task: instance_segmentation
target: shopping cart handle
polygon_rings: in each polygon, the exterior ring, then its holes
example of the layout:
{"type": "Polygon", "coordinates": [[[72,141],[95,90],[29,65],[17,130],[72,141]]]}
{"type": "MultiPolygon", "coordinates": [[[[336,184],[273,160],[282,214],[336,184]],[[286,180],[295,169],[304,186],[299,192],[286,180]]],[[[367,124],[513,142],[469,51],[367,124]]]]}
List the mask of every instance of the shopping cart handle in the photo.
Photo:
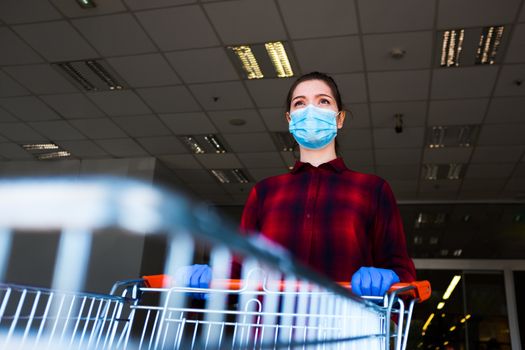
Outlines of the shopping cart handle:
{"type": "MultiPolygon", "coordinates": [[[[431,292],[431,287],[429,281],[426,280],[422,281],[416,281],[408,283],[397,283],[392,285],[389,290],[389,293],[405,289],[398,294],[414,299],[418,299],[421,302],[429,299],[431,292]]],[[[162,288],[171,287],[175,284],[173,278],[170,276],[161,274],[159,275],[152,275],[142,276],[145,286],[149,288],[162,288]]],[[[246,286],[246,284],[243,280],[237,279],[213,279],[210,288],[218,289],[239,290],[246,286]]],[[[267,287],[281,291],[285,291],[288,281],[272,281],[267,287]]],[[[336,282],[342,286],[351,289],[351,285],[350,282],[336,282]]],[[[299,282],[297,285],[293,289],[299,289],[299,282]]],[[[262,285],[257,287],[262,291],[263,287],[262,285]]]]}

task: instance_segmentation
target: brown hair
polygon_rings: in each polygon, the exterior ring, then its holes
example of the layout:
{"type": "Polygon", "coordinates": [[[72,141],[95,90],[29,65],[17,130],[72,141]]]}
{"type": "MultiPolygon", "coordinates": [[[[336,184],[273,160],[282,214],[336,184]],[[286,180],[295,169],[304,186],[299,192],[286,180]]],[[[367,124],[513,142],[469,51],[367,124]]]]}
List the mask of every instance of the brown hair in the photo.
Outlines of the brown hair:
{"type": "Polygon", "coordinates": [[[335,99],[338,110],[341,111],[343,108],[342,99],[338,87],[333,78],[326,74],[319,72],[315,71],[303,75],[298,78],[291,86],[288,93],[286,100],[286,111],[289,112],[290,110],[290,106],[294,91],[299,84],[306,81],[315,80],[319,80],[325,82],[329,87],[335,99]]]}

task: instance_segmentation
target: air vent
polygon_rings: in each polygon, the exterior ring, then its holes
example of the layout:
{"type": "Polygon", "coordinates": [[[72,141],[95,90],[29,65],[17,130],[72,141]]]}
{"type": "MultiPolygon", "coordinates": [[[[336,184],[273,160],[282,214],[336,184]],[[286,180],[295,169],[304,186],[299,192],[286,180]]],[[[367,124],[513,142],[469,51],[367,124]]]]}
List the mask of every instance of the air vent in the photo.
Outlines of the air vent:
{"type": "Polygon", "coordinates": [[[56,67],[71,81],[81,88],[86,91],[111,91],[120,90],[124,88],[123,84],[114,71],[111,70],[105,61],[101,60],[85,60],[83,61],[59,62],[52,64],[56,67]]]}

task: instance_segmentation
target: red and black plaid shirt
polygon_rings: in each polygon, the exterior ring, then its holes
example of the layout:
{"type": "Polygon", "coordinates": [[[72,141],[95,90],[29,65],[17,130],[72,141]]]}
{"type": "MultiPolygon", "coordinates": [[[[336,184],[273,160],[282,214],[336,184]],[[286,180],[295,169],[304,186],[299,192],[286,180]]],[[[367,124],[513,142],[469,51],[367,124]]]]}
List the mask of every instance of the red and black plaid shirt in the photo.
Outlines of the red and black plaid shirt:
{"type": "Polygon", "coordinates": [[[286,248],[298,259],[319,272],[326,274],[337,281],[349,281],[354,272],[362,266],[372,266],[394,270],[402,281],[411,281],[415,279],[415,270],[414,265],[407,252],[402,222],[393,193],[386,181],[376,176],[357,172],[348,169],[341,158],[337,158],[316,168],[308,163],[297,162],[291,173],[268,178],[256,184],[252,190],[245,206],[241,222],[241,229],[246,232],[257,231],[286,248]]]}

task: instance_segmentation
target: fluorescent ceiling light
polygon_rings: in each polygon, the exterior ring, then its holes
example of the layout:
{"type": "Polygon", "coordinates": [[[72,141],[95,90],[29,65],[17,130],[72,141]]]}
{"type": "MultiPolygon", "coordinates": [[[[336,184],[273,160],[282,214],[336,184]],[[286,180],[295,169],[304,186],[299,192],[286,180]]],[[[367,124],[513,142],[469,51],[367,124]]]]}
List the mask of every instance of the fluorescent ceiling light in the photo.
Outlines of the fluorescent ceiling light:
{"type": "Polygon", "coordinates": [[[42,160],[46,160],[60,158],[68,157],[72,154],[70,152],[66,151],[57,151],[59,152],[45,153],[37,155],[37,159],[42,160]]]}
{"type": "Polygon", "coordinates": [[[67,62],[63,63],[58,63],[58,67],[60,67],[64,72],[81,86],[84,90],[89,91],[96,91],[97,89],[94,85],[79,72],[71,63],[67,62]]]}
{"type": "Polygon", "coordinates": [[[121,90],[122,86],[100,63],[94,60],[88,60],[86,61],[85,62],[86,66],[94,72],[100,79],[106,83],[110,90],[121,90]]]}
{"type": "Polygon", "coordinates": [[[504,26],[492,26],[490,27],[484,27],[481,34],[480,39],[477,50],[476,64],[494,64],[497,52],[500,45],[504,30],[504,26]]]}
{"type": "Polygon", "coordinates": [[[449,331],[451,332],[455,330],[456,328],[456,326],[451,326],[453,327],[450,327],[449,331]]]}
{"type": "Polygon", "coordinates": [[[59,146],[55,144],[51,143],[46,143],[44,144],[26,144],[22,145],[23,148],[28,151],[46,150],[50,150],[59,149],[59,146]]]}
{"type": "Polygon", "coordinates": [[[265,47],[268,54],[276,71],[278,78],[284,78],[291,77],[294,75],[286,52],[284,46],[281,42],[269,42],[265,43],[265,47]]]}
{"type": "Polygon", "coordinates": [[[443,300],[445,300],[449,299],[450,296],[454,290],[456,286],[459,282],[461,278],[461,276],[459,275],[455,275],[451,281],[443,296],[443,300]]]}
{"type": "Polygon", "coordinates": [[[471,136],[472,132],[472,130],[471,126],[466,125],[468,126],[461,126],[458,135],[458,143],[460,147],[470,147],[472,142],[471,136]]]}
{"type": "Polygon", "coordinates": [[[241,184],[248,183],[249,179],[241,169],[214,169],[210,170],[212,174],[219,182],[224,184],[231,183],[237,183],[241,184]]]}
{"type": "Polygon", "coordinates": [[[435,126],[433,127],[432,127],[430,140],[429,147],[432,148],[440,148],[444,147],[444,140],[447,128],[448,127],[439,126],[435,126]]]}
{"type": "Polygon", "coordinates": [[[204,138],[212,147],[215,151],[215,153],[226,153],[226,149],[224,147],[215,135],[211,134],[204,137],[204,138]]]}
{"type": "Polygon", "coordinates": [[[439,310],[443,309],[444,305],[445,307],[445,302],[440,302],[439,304],[438,302],[437,309],[439,310]]]}
{"type": "Polygon", "coordinates": [[[211,170],[212,175],[221,183],[225,184],[226,183],[230,183],[230,181],[223,170],[217,170],[213,169],[215,170],[211,170]]]}
{"type": "Polygon", "coordinates": [[[427,320],[423,326],[423,331],[426,331],[431,322],[435,315],[433,312],[432,315],[431,313],[427,320]]]}
{"type": "Polygon", "coordinates": [[[445,67],[459,66],[459,58],[462,50],[462,46],[464,38],[464,29],[459,30],[453,30],[445,31],[443,34],[442,48],[440,66],[445,67]]]}
{"type": "Polygon", "coordinates": [[[447,179],[452,180],[458,180],[460,177],[460,173],[462,169],[462,164],[451,163],[450,165],[449,163],[449,170],[447,175],[447,179]]]}
{"type": "Polygon", "coordinates": [[[425,164],[425,179],[428,180],[437,180],[438,166],[439,165],[433,164],[425,164]]]}
{"type": "Polygon", "coordinates": [[[264,77],[264,76],[255,57],[252,52],[251,48],[246,45],[241,45],[243,46],[230,47],[237,56],[242,64],[243,69],[247,74],[248,79],[260,79],[264,77]]]}
{"type": "Polygon", "coordinates": [[[197,141],[193,136],[182,136],[181,138],[183,141],[190,149],[194,154],[200,154],[205,153],[205,150],[204,149],[197,141]]]}
{"type": "Polygon", "coordinates": [[[238,183],[248,183],[249,181],[247,177],[241,169],[232,169],[231,172],[232,175],[238,183]]]}

